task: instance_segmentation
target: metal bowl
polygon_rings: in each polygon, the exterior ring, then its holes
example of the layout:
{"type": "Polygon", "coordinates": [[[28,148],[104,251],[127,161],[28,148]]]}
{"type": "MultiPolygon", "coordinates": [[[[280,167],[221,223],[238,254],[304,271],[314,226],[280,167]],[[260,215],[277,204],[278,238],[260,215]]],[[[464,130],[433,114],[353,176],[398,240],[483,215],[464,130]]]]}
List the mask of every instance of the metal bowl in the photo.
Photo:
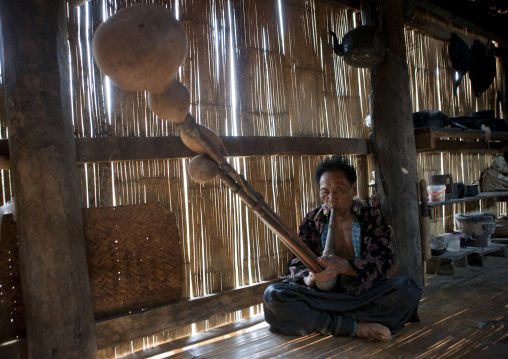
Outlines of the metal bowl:
{"type": "Polygon", "coordinates": [[[439,241],[437,242],[431,242],[431,252],[432,256],[438,256],[446,252],[447,244],[443,242],[439,242],[439,241]]]}

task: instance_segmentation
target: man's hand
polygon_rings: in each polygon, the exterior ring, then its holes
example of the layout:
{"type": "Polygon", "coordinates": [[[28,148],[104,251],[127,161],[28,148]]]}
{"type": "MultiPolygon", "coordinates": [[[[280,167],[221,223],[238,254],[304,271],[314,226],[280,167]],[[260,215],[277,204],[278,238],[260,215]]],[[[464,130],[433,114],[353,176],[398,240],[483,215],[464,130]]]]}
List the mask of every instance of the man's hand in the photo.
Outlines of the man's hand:
{"type": "Polygon", "coordinates": [[[344,259],[332,254],[333,255],[323,256],[318,258],[318,263],[326,267],[323,271],[313,274],[314,279],[320,281],[325,281],[333,278],[342,273],[347,274],[350,272],[349,267],[349,262],[344,259]]]}
{"type": "Polygon", "coordinates": [[[313,287],[315,286],[315,280],[314,276],[312,272],[309,272],[309,275],[305,277],[304,278],[304,282],[306,286],[313,287]]]}

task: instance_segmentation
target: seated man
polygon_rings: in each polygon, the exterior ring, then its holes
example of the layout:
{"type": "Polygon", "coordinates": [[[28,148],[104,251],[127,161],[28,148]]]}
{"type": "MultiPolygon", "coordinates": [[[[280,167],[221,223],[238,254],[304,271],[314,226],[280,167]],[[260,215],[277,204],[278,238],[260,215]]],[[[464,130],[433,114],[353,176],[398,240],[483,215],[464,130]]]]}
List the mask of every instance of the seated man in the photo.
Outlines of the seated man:
{"type": "Polygon", "coordinates": [[[324,205],[315,209],[308,214],[300,227],[298,235],[311,250],[319,257],[317,262],[326,268],[321,273],[311,273],[296,257],[289,262],[289,275],[285,283],[279,283],[268,286],[264,294],[264,306],[265,318],[273,332],[288,335],[307,335],[315,331],[327,335],[356,336],[384,341],[391,341],[391,335],[399,331],[416,311],[422,292],[412,279],[406,277],[386,278],[395,260],[390,244],[390,230],[377,208],[363,205],[360,200],[353,200],[357,193],[356,171],[345,158],[335,156],[326,159],[318,165],[315,176],[320,189],[320,196],[324,205]],[[327,240],[333,238],[335,246],[335,254],[322,256],[329,228],[331,208],[335,214],[333,234],[327,240]],[[337,277],[335,286],[328,291],[321,291],[316,286],[316,280],[322,282],[337,277]]]}

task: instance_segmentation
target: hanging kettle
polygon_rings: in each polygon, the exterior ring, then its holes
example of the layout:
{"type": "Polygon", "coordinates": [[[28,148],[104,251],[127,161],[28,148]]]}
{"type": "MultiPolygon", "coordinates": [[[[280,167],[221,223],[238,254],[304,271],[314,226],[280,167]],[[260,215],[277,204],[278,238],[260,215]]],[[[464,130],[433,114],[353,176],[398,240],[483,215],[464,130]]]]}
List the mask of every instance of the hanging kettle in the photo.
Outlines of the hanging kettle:
{"type": "Polygon", "coordinates": [[[341,45],[336,35],[334,32],[329,32],[333,37],[334,52],[338,55],[344,57],[344,61],[351,66],[361,68],[370,68],[375,67],[383,62],[385,54],[385,44],[383,36],[379,28],[371,26],[359,26],[344,35],[341,45]]]}

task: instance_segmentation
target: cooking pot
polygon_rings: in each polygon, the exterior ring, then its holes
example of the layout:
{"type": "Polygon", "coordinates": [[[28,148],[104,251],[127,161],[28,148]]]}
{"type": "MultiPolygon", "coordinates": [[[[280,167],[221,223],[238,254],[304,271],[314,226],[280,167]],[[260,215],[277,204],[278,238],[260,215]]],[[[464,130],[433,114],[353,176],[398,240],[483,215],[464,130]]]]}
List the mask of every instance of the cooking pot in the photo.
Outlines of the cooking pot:
{"type": "Polygon", "coordinates": [[[431,250],[431,254],[434,256],[438,256],[446,252],[447,246],[442,236],[439,236],[432,239],[430,244],[431,250]]]}
{"type": "Polygon", "coordinates": [[[458,116],[454,117],[450,117],[450,120],[452,124],[452,127],[456,127],[463,128],[480,130],[481,128],[481,124],[478,117],[476,116],[458,116]]]}
{"type": "Polygon", "coordinates": [[[480,110],[482,111],[473,112],[472,115],[475,116],[476,116],[481,119],[490,119],[495,117],[495,111],[493,110],[480,110]]]}
{"type": "Polygon", "coordinates": [[[479,194],[479,188],[478,184],[474,184],[470,185],[466,185],[466,197],[471,197],[475,196],[479,194]]]}
{"type": "Polygon", "coordinates": [[[506,120],[502,119],[491,118],[489,119],[480,119],[479,122],[480,122],[480,126],[483,125],[489,127],[491,131],[505,132],[508,126],[506,120]]]}
{"type": "Polygon", "coordinates": [[[334,52],[339,56],[343,56],[346,63],[354,67],[363,68],[370,68],[375,67],[383,62],[386,48],[382,34],[379,28],[371,26],[359,26],[344,35],[341,45],[336,35],[334,32],[329,32],[333,37],[334,52]]]}
{"type": "Polygon", "coordinates": [[[435,128],[444,128],[450,125],[450,121],[447,115],[442,112],[438,110],[429,110],[423,111],[413,112],[413,122],[414,128],[420,128],[424,127],[435,128]]]}
{"type": "Polygon", "coordinates": [[[447,244],[431,244],[431,254],[434,256],[438,256],[446,252],[447,248],[447,244]]]}
{"type": "Polygon", "coordinates": [[[453,183],[453,198],[462,198],[466,197],[467,193],[466,185],[463,183],[459,183],[461,182],[457,183],[453,183]]]}

